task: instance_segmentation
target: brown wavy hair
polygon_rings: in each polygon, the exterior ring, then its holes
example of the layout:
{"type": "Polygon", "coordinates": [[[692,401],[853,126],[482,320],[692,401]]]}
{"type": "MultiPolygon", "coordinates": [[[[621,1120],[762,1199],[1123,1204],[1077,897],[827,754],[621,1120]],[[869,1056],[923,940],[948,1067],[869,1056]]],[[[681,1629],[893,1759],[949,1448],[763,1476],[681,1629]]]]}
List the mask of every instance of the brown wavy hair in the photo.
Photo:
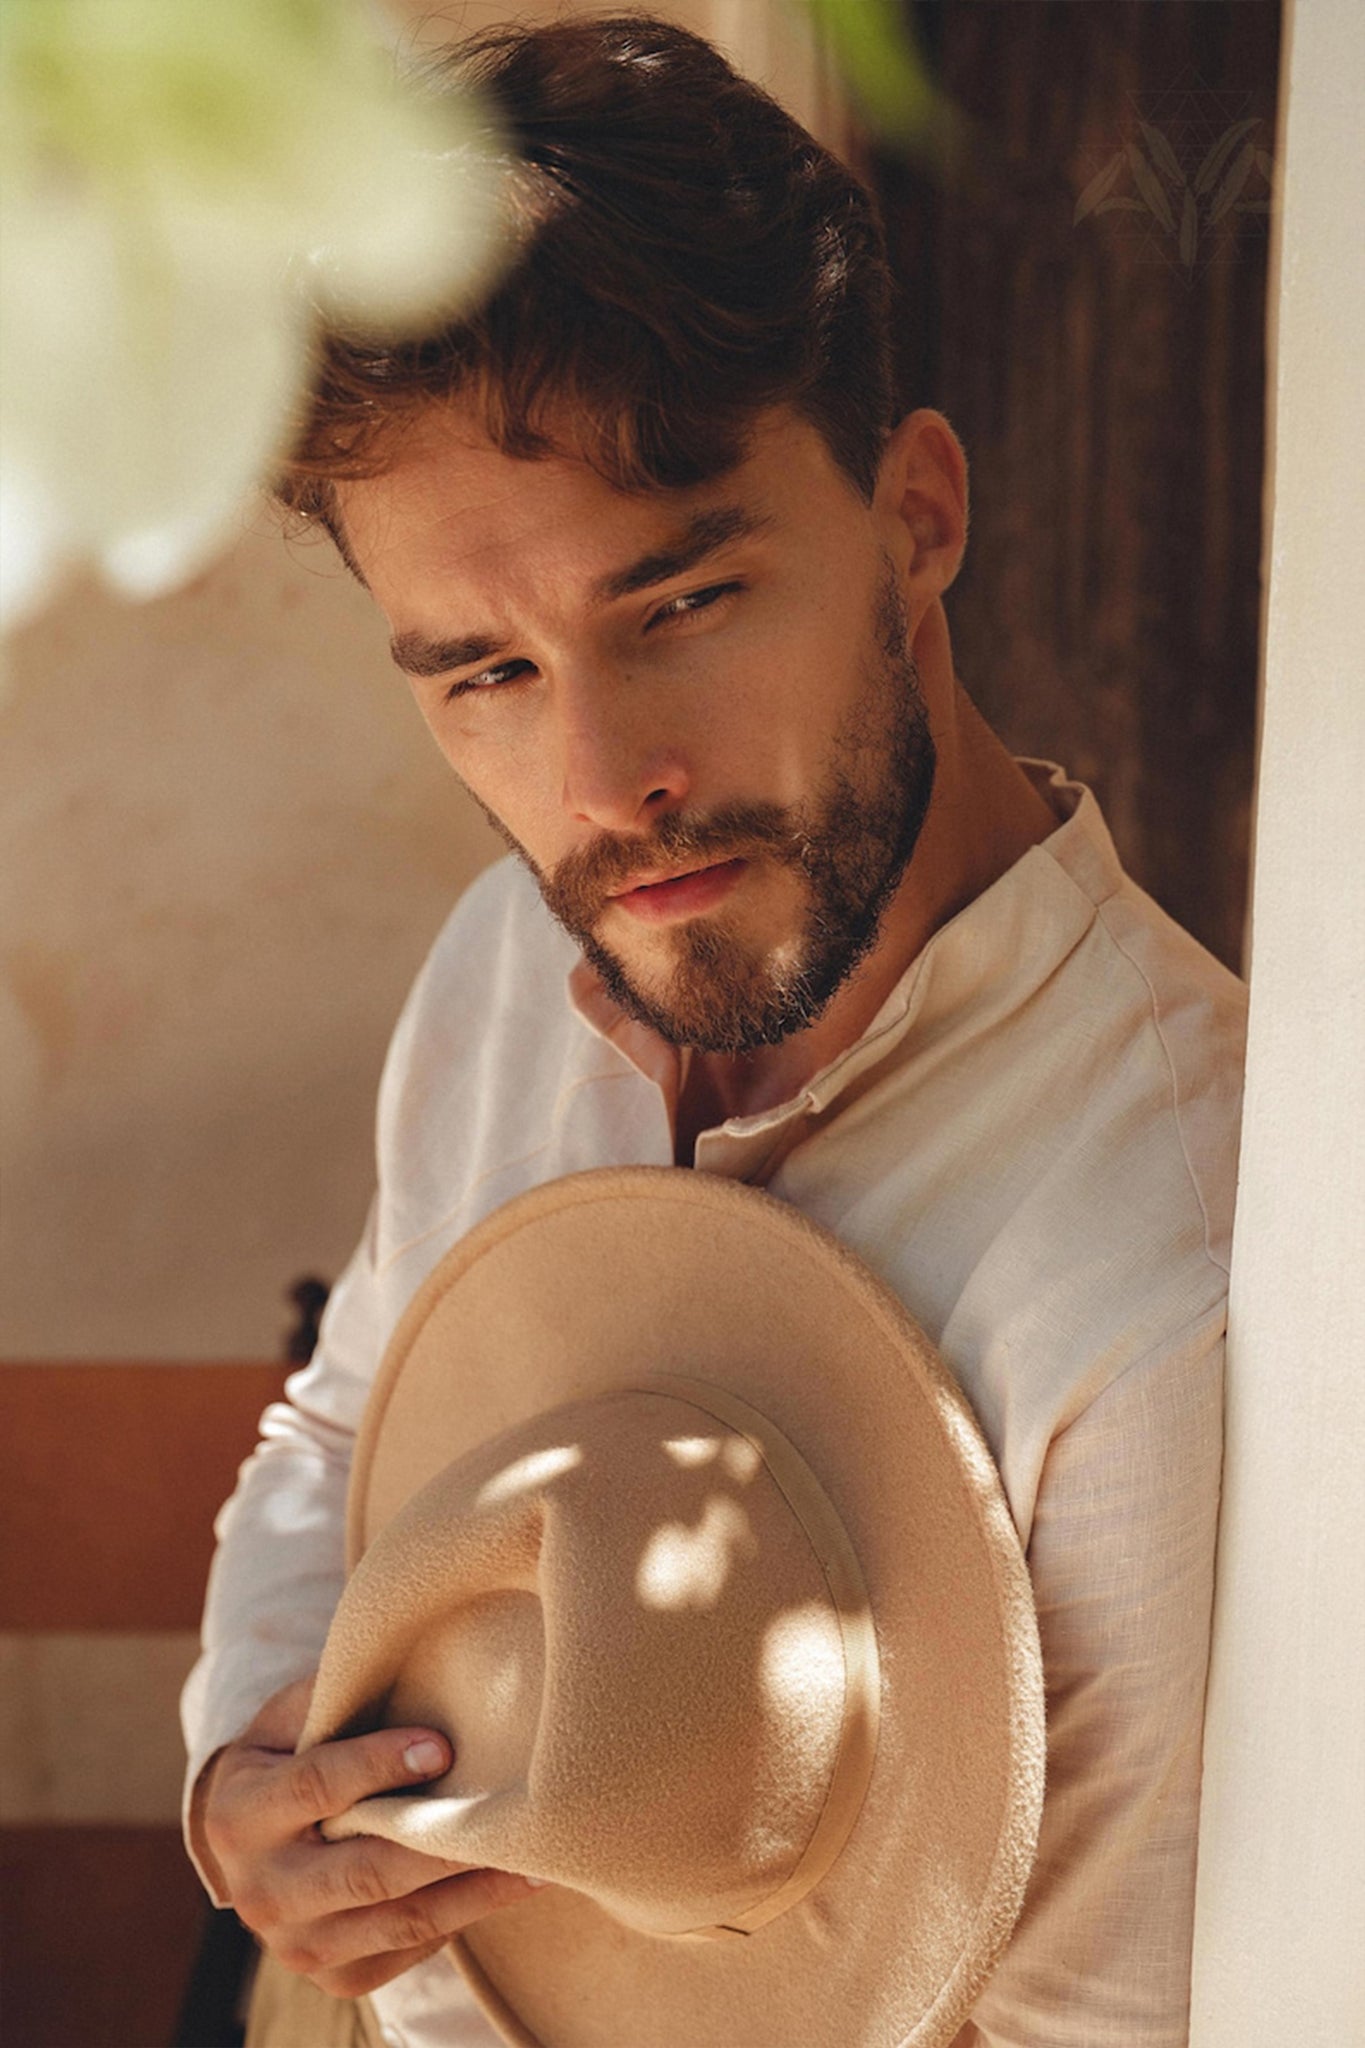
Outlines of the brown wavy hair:
{"type": "Polygon", "coordinates": [[[425,76],[436,91],[469,80],[495,109],[513,159],[507,190],[518,254],[483,305],[419,339],[384,345],[334,331],[321,333],[306,420],[274,491],[286,508],[329,527],[345,555],[332,482],[383,473],[415,413],[460,396],[500,451],[523,459],[572,451],[623,492],[688,486],[720,476],[742,459],[758,412],[785,402],[814,426],[849,479],[869,499],[892,418],[888,267],[876,205],[863,185],[762,90],[737,75],[710,44],[673,24],[638,15],[492,31],[441,55],[425,76]]]}

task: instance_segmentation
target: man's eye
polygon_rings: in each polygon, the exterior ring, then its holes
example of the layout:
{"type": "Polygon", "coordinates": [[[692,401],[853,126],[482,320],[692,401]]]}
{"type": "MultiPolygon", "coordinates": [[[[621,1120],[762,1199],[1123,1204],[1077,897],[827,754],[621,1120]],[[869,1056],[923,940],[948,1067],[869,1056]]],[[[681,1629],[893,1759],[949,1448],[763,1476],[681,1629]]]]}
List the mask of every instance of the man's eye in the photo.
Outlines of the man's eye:
{"type": "Polygon", "coordinates": [[[723,598],[743,588],[738,582],[728,582],[686,593],[668,601],[649,620],[650,626],[667,622],[673,618],[683,617],[706,610],[723,598]]]}
{"type": "Polygon", "coordinates": [[[532,665],[524,660],[513,660],[490,668],[451,684],[443,692],[444,701],[449,702],[468,693],[497,689],[517,680],[524,674],[530,672],[532,665]]]}

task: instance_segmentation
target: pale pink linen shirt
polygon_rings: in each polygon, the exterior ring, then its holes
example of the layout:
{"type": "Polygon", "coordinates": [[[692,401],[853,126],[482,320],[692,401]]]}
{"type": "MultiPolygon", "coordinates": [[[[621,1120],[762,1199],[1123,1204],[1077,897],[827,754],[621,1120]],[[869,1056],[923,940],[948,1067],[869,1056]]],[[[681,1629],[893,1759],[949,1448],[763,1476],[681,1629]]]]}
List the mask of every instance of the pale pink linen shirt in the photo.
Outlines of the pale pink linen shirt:
{"type": "MultiPolygon", "coordinates": [[[[1246,1008],[1243,988],[1124,875],[1092,794],[1045,762],[1023,764],[1059,819],[1056,829],[930,939],[862,1037],[785,1105],[702,1133],[697,1168],[768,1185],[849,1243],[900,1295],[958,1376],[995,1455],[1035,1586],[1047,1682],[1049,1761],[1041,1846],[1017,1933],[959,2038],[959,2048],[1177,2048],[1185,2042],[1201,1743],[1221,1451],[1221,1370],[1246,1008]]],[[[612,1005],[519,866],[506,861],[473,885],[440,935],[395,1031],[378,1104],[378,1189],[362,1244],[331,1296],[316,1357],[263,1419],[262,1440],[221,1517],[200,1660],[184,1695],[191,1778],[276,1688],[314,1668],[342,1582],[343,1509],[352,1438],[386,1340],[414,1291],[444,1251],[492,1209],[536,1183],[601,1164],[670,1164],[681,1058],[612,1005]]],[[[395,2048],[483,2048],[500,2040],[443,1954],[373,1995],[381,2029],[395,2048]]]]}

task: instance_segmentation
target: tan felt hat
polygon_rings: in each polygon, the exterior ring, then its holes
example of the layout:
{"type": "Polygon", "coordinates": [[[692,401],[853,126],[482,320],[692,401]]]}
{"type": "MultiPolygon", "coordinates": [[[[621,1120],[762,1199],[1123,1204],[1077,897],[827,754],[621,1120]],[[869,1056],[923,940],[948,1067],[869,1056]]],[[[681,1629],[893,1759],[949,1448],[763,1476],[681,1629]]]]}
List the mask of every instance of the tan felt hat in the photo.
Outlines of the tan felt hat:
{"type": "Polygon", "coordinates": [[[330,1631],[301,1747],[389,1722],[432,1724],[451,1736],[453,1769],[420,1791],[362,1801],[327,1832],[381,1834],[458,1861],[521,1871],[548,1888],[475,1924],[451,1951],[507,2041],[551,2048],[929,2048],[952,2041],[1015,1924],[1036,1845],[1045,1766],[1042,1670],[1029,1578],[995,1468],[963,1395],[898,1300],[844,1246],[797,1211],[747,1186],[692,1171],[638,1168],[580,1173],[513,1200],[453,1248],[414,1299],[384,1359],[360,1432],[349,1501],[350,1578],[330,1631]]]}

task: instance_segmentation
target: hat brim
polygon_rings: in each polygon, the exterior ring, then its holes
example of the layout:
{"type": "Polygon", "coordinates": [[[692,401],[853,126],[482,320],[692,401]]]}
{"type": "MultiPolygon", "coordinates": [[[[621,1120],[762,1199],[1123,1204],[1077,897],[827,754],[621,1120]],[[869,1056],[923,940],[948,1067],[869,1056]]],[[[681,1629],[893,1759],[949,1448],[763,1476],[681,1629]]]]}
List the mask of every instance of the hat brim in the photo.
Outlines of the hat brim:
{"type": "Polygon", "coordinates": [[[952,2041],[1015,1925],[1035,1850],[1043,1795],[1044,1718],[1041,1658],[1029,1576],[994,1464],[961,1391],[897,1298],[842,1244],[799,1212],[744,1185],[687,1170],[602,1169],[547,1184],[507,1204],[451,1250],[413,1300],[390,1345],[360,1431],[349,1499],[348,1542],[351,1566],[402,1505],[451,1461],[548,1409],[668,1373],[715,1382],[770,1416],[819,1476],[857,1551],[876,1626],[882,1685],[879,1743],[862,1809],[839,1859],[811,1895],[755,1934],[719,1941],[657,1938],[627,1930],[586,1896],[555,1887],[478,1922],[451,1950],[506,2039],[543,2048],[789,2047],[797,2041],[864,2048],[935,2048],[952,2041]]]}

